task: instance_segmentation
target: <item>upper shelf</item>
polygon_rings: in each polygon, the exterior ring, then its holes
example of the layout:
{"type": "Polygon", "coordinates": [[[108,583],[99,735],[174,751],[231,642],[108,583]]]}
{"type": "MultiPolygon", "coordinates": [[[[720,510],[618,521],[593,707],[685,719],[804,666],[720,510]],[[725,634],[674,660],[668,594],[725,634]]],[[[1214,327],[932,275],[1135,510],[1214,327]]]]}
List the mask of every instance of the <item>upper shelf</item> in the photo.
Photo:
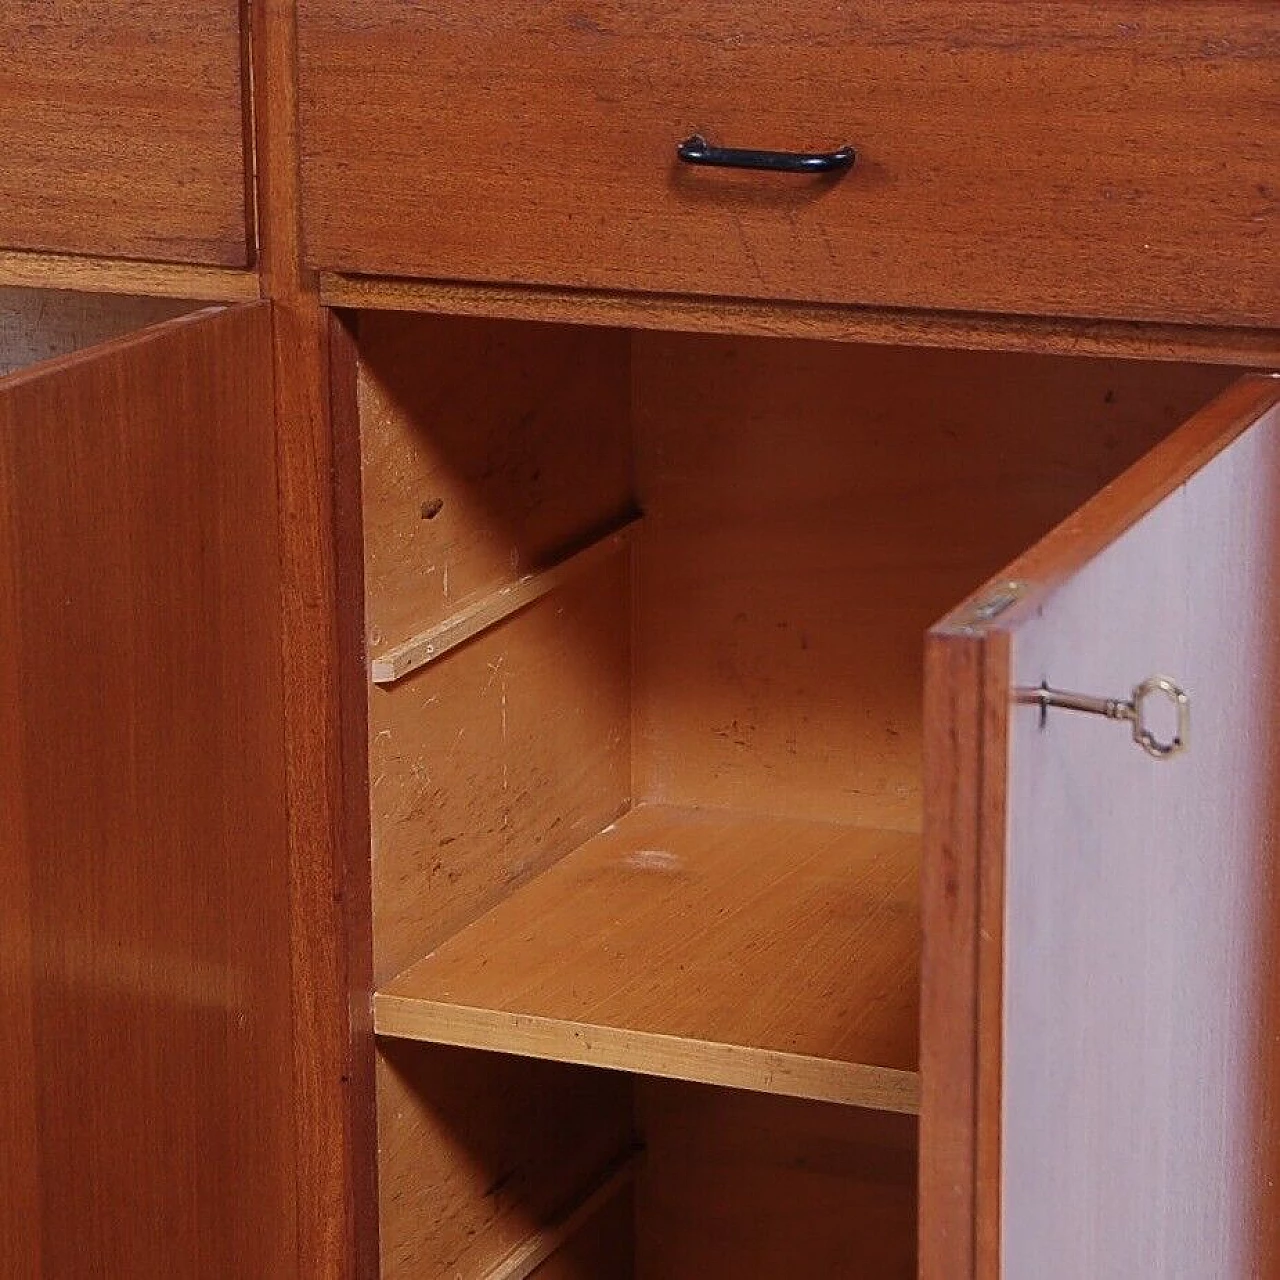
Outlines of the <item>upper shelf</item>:
{"type": "Polygon", "coordinates": [[[918,1111],[919,838],[916,834],[704,810],[645,805],[631,812],[400,975],[374,997],[375,1028],[383,1034],[904,1112],[918,1111]]]}

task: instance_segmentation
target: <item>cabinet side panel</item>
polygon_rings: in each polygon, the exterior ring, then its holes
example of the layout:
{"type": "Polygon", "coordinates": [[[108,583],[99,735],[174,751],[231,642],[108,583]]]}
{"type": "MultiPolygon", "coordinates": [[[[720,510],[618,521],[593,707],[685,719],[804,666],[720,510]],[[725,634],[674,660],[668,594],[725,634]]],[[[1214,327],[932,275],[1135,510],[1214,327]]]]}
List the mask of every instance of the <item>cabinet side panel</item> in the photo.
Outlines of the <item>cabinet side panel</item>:
{"type": "Polygon", "coordinates": [[[281,742],[279,595],[269,310],[257,306],[171,324],[0,385],[0,442],[9,508],[4,525],[6,667],[22,673],[6,715],[6,801],[15,795],[26,823],[5,831],[6,888],[17,861],[28,884],[32,1031],[6,1040],[7,1078],[33,1078],[40,1213],[27,1227],[38,1231],[45,1275],[81,1275],[87,1262],[111,1275],[294,1275],[288,903],[281,742]]]}
{"type": "Polygon", "coordinates": [[[545,867],[599,831],[629,806],[629,653],[626,559],[616,558],[393,686],[371,688],[369,721],[373,862],[374,981],[383,984],[545,867]]]}
{"type": "Polygon", "coordinates": [[[373,657],[450,616],[467,602],[554,562],[631,513],[628,336],[620,331],[554,324],[516,323],[370,312],[360,318],[359,404],[362,434],[368,647],[373,657]]]}

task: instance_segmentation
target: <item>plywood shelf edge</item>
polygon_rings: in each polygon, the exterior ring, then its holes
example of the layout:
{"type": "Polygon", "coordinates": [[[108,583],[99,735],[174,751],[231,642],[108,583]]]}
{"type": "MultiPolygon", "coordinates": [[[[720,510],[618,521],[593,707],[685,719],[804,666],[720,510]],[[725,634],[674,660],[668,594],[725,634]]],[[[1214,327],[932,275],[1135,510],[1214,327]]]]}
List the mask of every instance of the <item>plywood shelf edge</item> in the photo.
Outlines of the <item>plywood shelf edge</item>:
{"type": "Polygon", "coordinates": [[[371,682],[380,685],[393,684],[414,671],[442,657],[451,650],[510,617],[629,545],[639,520],[634,519],[549,568],[529,574],[482,597],[440,622],[370,660],[371,682]]]}
{"type": "Polygon", "coordinates": [[[863,1064],[839,1062],[747,1046],[726,1045],[650,1032],[590,1025],[537,1016],[471,1008],[377,992],[374,999],[374,1027],[378,1035],[631,1072],[637,1074],[910,1114],[919,1113],[920,1073],[863,1064]]]}

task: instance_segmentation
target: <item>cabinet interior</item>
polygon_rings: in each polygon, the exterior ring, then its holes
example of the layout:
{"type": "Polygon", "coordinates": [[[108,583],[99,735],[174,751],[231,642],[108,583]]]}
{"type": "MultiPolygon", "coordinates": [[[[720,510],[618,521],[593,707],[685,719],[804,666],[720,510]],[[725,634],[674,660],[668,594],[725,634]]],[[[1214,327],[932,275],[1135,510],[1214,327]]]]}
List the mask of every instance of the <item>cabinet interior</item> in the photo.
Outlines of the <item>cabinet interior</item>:
{"type": "Polygon", "coordinates": [[[48,359],[60,357],[198,309],[201,304],[184,300],[124,295],[4,287],[0,289],[0,378],[48,359]]]}
{"type": "Polygon", "coordinates": [[[1226,368],[650,332],[370,311],[351,315],[355,358],[337,371],[360,447],[368,733],[382,1270],[384,1276],[608,1276],[914,1274],[923,635],[929,626],[1233,379],[1226,368]]]}

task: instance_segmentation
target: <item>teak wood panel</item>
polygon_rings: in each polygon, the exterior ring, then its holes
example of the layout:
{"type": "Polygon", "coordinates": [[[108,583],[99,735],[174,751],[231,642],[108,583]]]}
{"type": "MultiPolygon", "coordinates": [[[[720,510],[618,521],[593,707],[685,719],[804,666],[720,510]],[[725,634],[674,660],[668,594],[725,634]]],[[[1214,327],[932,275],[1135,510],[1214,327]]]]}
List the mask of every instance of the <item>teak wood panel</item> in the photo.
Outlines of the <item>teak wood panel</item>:
{"type": "Polygon", "coordinates": [[[845,1280],[914,1280],[916,1252],[916,1174],[917,1120],[910,1116],[663,1081],[637,1081],[637,1117],[646,1152],[637,1180],[637,1274],[641,1280],[666,1280],[671,1277],[750,1277],[754,1280],[845,1280]]]}
{"type": "Polygon", "coordinates": [[[8,0],[0,13],[0,101],[4,101],[4,146],[0,154],[0,247],[241,267],[250,259],[241,5],[234,0],[178,5],[165,0],[76,0],[51,6],[38,0],[8,0]]]}
{"type": "Polygon", "coordinates": [[[312,265],[352,273],[1014,313],[1272,324],[1280,297],[1276,226],[1280,26],[1271,0],[1190,0],[1174,5],[1064,0],[1022,4],[936,0],[832,5],[823,0],[654,6],[630,0],[557,0],[542,4],[463,0],[410,8],[386,0],[301,0],[299,48],[306,248],[312,265]],[[860,160],[843,178],[694,169],[676,162],[676,144],[696,132],[723,146],[817,151],[852,143],[860,160]]]}
{"type": "Polygon", "coordinates": [[[1276,866],[1280,746],[1270,689],[1280,660],[1273,623],[1280,600],[1280,539],[1274,500],[1280,481],[1280,381],[1256,377],[1238,383],[1007,570],[1024,597],[987,622],[965,606],[933,632],[934,674],[954,680],[954,694],[933,699],[966,749],[951,759],[958,804],[939,810],[928,830],[927,856],[952,867],[931,889],[967,902],[968,919],[941,929],[927,980],[924,1052],[961,1007],[976,1021],[970,1094],[925,1096],[925,1276],[1082,1275],[1258,1276],[1274,1264],[1276,1116],[1267,1088],[1275,1079],[1276,866]],[[1117,696],[1156,672],[1178,679],[1193,698],[1189,753],[1164,763],[1143,755],[1124,728],[1104,720],[1017,703],[1015,690],[1052,687],[1117,696]],[[928,1205],[947,1206],[942,1184],[970,1187],[973,1229],[940,1241],[928,1205]]]}
{"type": "Polygon", "coordinates": [[[920,829],[923,636],[933,620],[1070,512],[1231,380],[1232,371],[1204,367],[639,333],[631,339],[637,502],[644,513],[636,546],[634,794],[637,799],[920,829]]]}
{"type": "Polygon", "coordinates": [[[633,810],[409,968],[375,996],[375,1026],[381,1034],[505,1051],[664,1076],[912,1112],[917,1108],[918,930],[917,910],[918,836],[824,823],[647,806],[633,810]]]}
{"type": "Polygon", "coordinates": [[[269,309],[260,305],[178,320],[0,381],[0,990],[5,1031],[0,1078],[0,1253],[7,1275],[50,1279],[96,1272],[117,1275],[295,1275],[288,912],[281,736],[278,561],[269,309]]]}

